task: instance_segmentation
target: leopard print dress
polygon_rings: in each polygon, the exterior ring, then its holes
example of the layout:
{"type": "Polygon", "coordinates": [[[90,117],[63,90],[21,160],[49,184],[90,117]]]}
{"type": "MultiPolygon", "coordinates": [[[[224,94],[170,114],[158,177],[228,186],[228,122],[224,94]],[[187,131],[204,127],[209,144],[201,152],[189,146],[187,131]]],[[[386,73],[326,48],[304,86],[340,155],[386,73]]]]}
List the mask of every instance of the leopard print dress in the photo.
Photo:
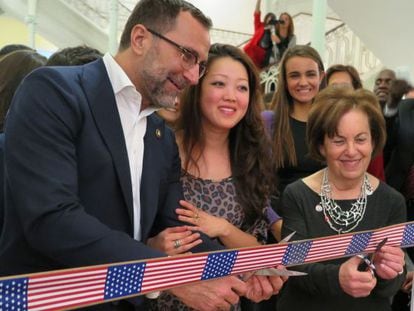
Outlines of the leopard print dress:
{"type": "MultiPolygon", "coordinates": [[[[195,206],[212,215],[224,218],[236,227],[241,228],[244,222],[244,211],[236,199],[236,189],[231,177],[219,181],[197,178],[185,172],[181,178],[185,200],[191,203],[195,206]]],[[[150,310],[155,311],[165,311],[169,310],[186,311],[194,310],[186,306],[173,296],[164,292],[158,298],[150,303],[150,310]]],[[[255,236],[260,243],[265,243],[269,225],[264,216],[260,218],[246,231],[255,236]]],[[[240,310],[240,306],[234,306],[233,311],[240,310]]],[[[270,207],[266,206],[264,211],[270,207]]]]}

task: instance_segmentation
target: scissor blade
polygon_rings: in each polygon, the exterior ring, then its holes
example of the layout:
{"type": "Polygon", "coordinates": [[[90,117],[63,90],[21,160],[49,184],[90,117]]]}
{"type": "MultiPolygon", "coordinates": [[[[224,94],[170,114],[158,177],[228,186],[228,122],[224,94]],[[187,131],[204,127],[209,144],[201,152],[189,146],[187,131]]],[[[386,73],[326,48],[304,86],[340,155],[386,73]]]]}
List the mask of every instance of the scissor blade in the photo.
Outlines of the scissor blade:
{"type": "Polygon", "coordinates": [[[380,250],[386,243],[388,239],[386,236],[381,242],[380,241],[376,247],[375,251],[373,252],[369,258],[369,259],[372,265],[374,260],[374,259],[377,252],[380,251],[380,250]]]}
{"type": "Polygon", "coordinates": [[[269,268],[267,269],[262,269],[255,272],[256,275],[269,276],[300,276],[307,275],[307,273],[305,272],[296,271],[292,270],[282,269],[269,268]]]}
{"type": "Polygon", "coordinates": [[[286,243],[286,242],[290,241],[290,240],[296,233],[296,231],[294,231],[288,235],[280,241],[279,242],[278,244],[282,243],[286,243]]]}
{"type": "Polygon", "coordinates": [[[379,244],[378,242],[377,248],[376,246],[375,252],[378,252],[382,247],[383,246],[385,245],[388,239],[386,236],[379,244]]]}
{"type": "MultiPolygon", "coordinates": [[[[293,276],[306,275],[307,273],[290,270],[284,269],[267,268],[269,269],[261,269],[246,275],[245,279],[247,279],[253,274],[257,275],[270,276],[293,276]]],[[[286,243],[293,237],[296,232],[296,230],[288,235],[276,244],[286,243]]]]}

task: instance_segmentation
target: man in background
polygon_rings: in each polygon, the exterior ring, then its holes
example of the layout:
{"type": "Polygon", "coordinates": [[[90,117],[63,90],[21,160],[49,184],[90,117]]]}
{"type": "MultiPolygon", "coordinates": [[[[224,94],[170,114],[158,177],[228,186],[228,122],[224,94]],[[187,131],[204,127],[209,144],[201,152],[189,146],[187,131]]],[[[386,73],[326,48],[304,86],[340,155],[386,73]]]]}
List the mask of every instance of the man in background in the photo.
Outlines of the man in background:
{"type": "Polygon", "coordinates": [[[86,64],[102,57],[104,55],[100,51],[91,47],[84,45],[80,45],[82,46],[68,47],[60,50],[52,54],[49,58],[46,65],[49,66],[68,66],[81,65],[86,64]]]}

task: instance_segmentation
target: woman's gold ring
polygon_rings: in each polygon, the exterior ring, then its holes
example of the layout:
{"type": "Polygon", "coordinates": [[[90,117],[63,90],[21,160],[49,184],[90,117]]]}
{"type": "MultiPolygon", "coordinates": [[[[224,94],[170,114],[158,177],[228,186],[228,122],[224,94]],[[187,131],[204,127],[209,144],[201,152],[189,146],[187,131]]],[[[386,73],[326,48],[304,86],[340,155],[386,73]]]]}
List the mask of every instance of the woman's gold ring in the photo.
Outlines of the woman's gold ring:
{"type": "Polygon", "coordinates": [[[198,222],[200,217],[199,214],[200,213],[196,213],[194,216],[194,219],[196,223],[198,222]]]}

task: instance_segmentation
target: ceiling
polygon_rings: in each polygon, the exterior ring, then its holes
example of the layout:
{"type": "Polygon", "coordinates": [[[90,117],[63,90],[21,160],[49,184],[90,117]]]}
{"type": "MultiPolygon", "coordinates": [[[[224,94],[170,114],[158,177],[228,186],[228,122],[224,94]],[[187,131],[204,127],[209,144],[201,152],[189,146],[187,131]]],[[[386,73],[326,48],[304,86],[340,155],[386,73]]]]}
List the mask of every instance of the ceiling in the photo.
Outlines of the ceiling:
{"type": "MultiPolygon", "coordinates": [[[[343,20],[363,42],[381,61],[385,66],[395,69],[404,77],[413,77],[414,69],[414,59],[413,55],[414,43],[412,32],[414,28],[414,0],[318,0],[262,0],[262,10],[264,14],[270,11],[279,14],[286,11],[295,17],[295,26],[298,42],[304,44],[310,42],[310,33],[312,26],[313,3],[327,3],[327,17],[326,30],[331,29],[343,20]]],[[[80,41],[105,50],[107,46],[108,19],[111,0],[38,0],[39,14],[37,21],[37,30],[58,46],[72,45],[80,41]],[[66,4],[67,14],[58,4],[66,4]],[[85,16],[83,20],[78,16],[80,11],[85,16]]],[[[213,20],[214,28],[243,33],[247,36],[253,34],[253,20],[252,16],[257,0],[189,0],[213,20]]],[[[27,6],[28,0],[0,0],[0,11],[23,21],[27,18],[27,6]]],[[[129,13],[136,4],[138,0],[118,0],[119,29],[122,29],[129,13]]]]}
{"type": "MultiPolygon", "coordinates": [[[[214,28],[224,29],[234,31],[252,34],[253,32],[253,13],[256,4],[256,0],[187,0],[202,10],[206,15],[212,18],[214,24],[214,28]]],[[[287,12],[293,16],[303,13],[311,15],[312,13],[313,0],[262,0],[262,10],[264,14],[271,11],[279,14],[282,12],[287,12]]],[[[131,11],[138,1],[134,0],[119,0],[119,3],[131,11]]],[[[327,15],[331,18],[337,18],[337,16],[328,6],[327,15]]]]}
{"type": "Polygon", "coordinates": [[[328,0],[329,5],[337,12],[340,17],[364,43],[381,61],[385,66],[396,71],[398,77],[407,79],[414,85],[414,36],[413,32],[414,26],[414,0],[395,0],[391,1],[387,0],[328,0]]]}

